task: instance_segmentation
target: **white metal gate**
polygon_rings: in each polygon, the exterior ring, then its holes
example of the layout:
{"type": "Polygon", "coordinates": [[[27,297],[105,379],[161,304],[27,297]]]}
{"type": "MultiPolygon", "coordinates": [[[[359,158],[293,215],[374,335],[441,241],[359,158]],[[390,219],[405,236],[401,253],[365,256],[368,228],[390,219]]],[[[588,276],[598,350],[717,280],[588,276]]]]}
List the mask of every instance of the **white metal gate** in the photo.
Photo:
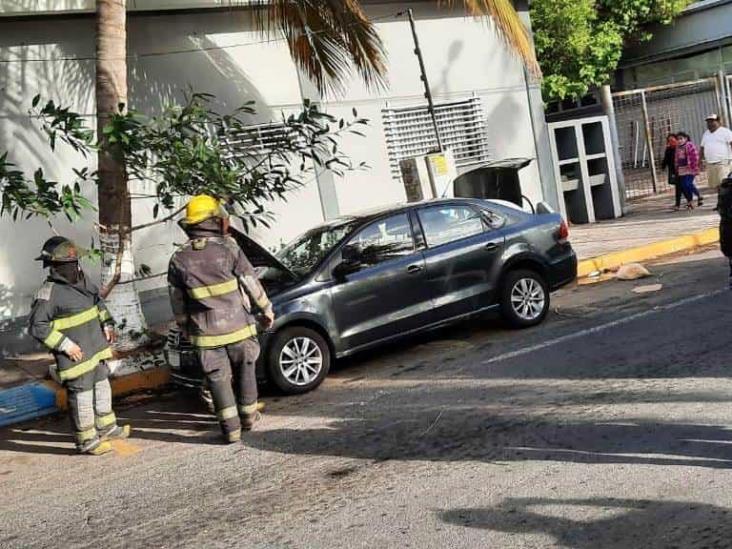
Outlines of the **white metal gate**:
{"type": "MultiPolygon", "coordinates": [[[[706,128],[705,117],[710,113],[719,113],[724,116],[728,113],[727,89],[730,85],[730,77],[722,79],[711,78],[642,89],[619,92],[613,94],[620,153],[625,182],[626,198],[631,199],[641,197],[668,190],[667,172],[661,168],[668,134],[683,131],[689,134],[697,146],[706,128]]],[[[705,184],[705,175],[701,174],[700,183],[705,184]]]]}

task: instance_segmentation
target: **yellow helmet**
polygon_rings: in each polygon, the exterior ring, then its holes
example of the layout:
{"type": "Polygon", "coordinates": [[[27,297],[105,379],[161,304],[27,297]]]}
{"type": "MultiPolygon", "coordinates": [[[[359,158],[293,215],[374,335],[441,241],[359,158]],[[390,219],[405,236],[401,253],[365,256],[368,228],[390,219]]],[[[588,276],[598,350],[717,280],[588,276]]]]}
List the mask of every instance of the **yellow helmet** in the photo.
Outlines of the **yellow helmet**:
{"type": "Polygon", "coordinates": [[[223,218],[228,217],[227,213],[218,199],[208,195],[196,195],[188,203],[186,207],[186,215],[182,222],[185,226],[195,225],[213,217],[223,218]]]}

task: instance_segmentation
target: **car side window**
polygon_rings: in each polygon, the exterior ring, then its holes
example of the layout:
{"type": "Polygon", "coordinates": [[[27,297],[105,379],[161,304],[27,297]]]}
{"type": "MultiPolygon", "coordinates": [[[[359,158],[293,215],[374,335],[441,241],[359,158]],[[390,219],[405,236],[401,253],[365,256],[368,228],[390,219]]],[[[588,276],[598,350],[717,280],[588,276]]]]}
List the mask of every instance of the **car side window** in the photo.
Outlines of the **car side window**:
{"type": "Polygon", "coordinates": [[[426,242],[429,247],[435,247],[479,234],[485,231],[486,227],[480,213],[469,206],[457,205],[446,205],[424,208],[418,212],[419,218],[424,231],[426,242]]]}
{"type": "Polygon", "coordinates": [[[346,246],[357,249],[360,256],[362,265],[374,265],[398,257],[409,255],[415,252],[415,247],[410,222],[407,214],[398,214],[372,223],[363,229],[352,238],[346,246]]]}

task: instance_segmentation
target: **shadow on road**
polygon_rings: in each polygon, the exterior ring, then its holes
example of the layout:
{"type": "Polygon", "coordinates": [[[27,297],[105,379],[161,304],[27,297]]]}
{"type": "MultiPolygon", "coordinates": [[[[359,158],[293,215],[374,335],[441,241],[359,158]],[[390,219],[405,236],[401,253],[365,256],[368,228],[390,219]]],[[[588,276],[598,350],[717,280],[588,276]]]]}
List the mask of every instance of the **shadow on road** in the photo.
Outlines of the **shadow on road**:
{"type": "Polygon", "coordinates": [[[437,515],[447,523],[458,526],[519,534],[551,535],[558,546],[575,549],[624,549],[636,547],[663,549],[697,547],[728,547],[732,536],[732,510],[712,505],[678,501],[657,501],[605,498],[580,499],[509,498],[495,508],[478,508],[456,509],[441,512],[437,515]],[[585,519],[568,518],[567,515],[581,516],[585,519]]]}
{"type": "MultiPolygon", "coordinates": [[[[148,440],[172,443],[205,444],[220,444],[218,425],[215,416],[208,413],[200,402],[185,395],[172,394],[160,398],[152,410],[148,407],[138,408],[129,405],[117,407],[118,422],[129,423],[133,426],[132,443],[136,440],[148,440]]],[[[69,419],[48,418],[23,426],[10,427],[0,430],[0,452],[5,451],[32,454],[67,455],[75,453],[69,419]]]]}
{"type": "Polygon", "coordinates": [[[676,465],[726,469],[732,467],[732,431],[724,426],[664,423],[639,420],[564,423],[521,416],[511,417],[493,415],[476,409],[455,407],[376,419],[365,418],[334,421],[323,429],[276,429],[248,434],[245,443],[258,449],[288,454],[321,455],[380,461],[395,460],[468,461],[498,462],[519,461],[547,461],[598,464],[623,464],[676,465]]]}

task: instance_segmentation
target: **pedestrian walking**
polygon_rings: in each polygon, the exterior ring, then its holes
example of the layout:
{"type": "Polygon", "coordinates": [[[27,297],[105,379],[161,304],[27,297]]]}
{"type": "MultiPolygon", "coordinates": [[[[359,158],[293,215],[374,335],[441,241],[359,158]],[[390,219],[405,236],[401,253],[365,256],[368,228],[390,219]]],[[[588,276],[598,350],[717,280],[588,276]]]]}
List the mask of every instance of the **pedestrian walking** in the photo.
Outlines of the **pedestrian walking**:
{"type": "Polygon", "coordinates": [[[709,187],[717,191],[723,181],[729,174],[732,169],[732,131],[726,127],[722,126],[720,117],[716,114],[711,114],[706,118],[707,130],[703,135],[700,147],[700,153],[702,169],[706,169],[709,187]]]}
{"type": "Polygon", "coordinates": [[[170,261],[168,275],[171,302],[176,321],[197,352],[213,399],[213,404],[226,442],[233,443],[241,440],[241,430],[251,430],[261,416],[258,410],[255,364],[260,352],[256,331],[254,312],[258,309],[263,315],[263,323],[266,329],[274,322],[273,308],[251,264],[235,241],[228,235],[229,223],[228,214],[217,199],[206,195],[198,195],[190,200],[186,208],[186,217],[179,223],[190,239],[175,252],[170,261]]]}
{"type": "Polygon", "coordinates": [[[88,280],[78,263],[79,253],[74,243],[64,237],[56,236],[46,241],[38,258],[49,271],[48,278],[36,295],[29,320],[29,333],[49,348],[56,360],[50,374],[65,387],[77,450],[81,453],[99,455],[109,452],[112,448],[109,440],[127,438],[130,433],[129,425],[119,426],[112,408],[112,394],[109,380],[110,372],[105,361],[113,356],[109,346],[115,339],[114,322],[96,286],[88,280]]]}
{"type": "Polygon", "coordinates": [[[687,202],[687,209],[693,209],[693,196],[697,197],[699,206],[703,205],[703,197],[693,181],[699,172],[699,155],[696,147],[687,133],[680,131],[677,135],[677,146],[675,150],[675,167],[681,189],[684,196],[687,202]]]}
{"type": "Polygon", "coordinates": [[[678,176],[676,172],[676,165],[675,158],[677,143],[677,135],[672,133],[667,136],[666,146],[662,163],[662,169],[667,169],[667,183],[675,188],[675,200],[674,211],[679,211],[681,206],[682,188],[678,180],[678,176]]]}

